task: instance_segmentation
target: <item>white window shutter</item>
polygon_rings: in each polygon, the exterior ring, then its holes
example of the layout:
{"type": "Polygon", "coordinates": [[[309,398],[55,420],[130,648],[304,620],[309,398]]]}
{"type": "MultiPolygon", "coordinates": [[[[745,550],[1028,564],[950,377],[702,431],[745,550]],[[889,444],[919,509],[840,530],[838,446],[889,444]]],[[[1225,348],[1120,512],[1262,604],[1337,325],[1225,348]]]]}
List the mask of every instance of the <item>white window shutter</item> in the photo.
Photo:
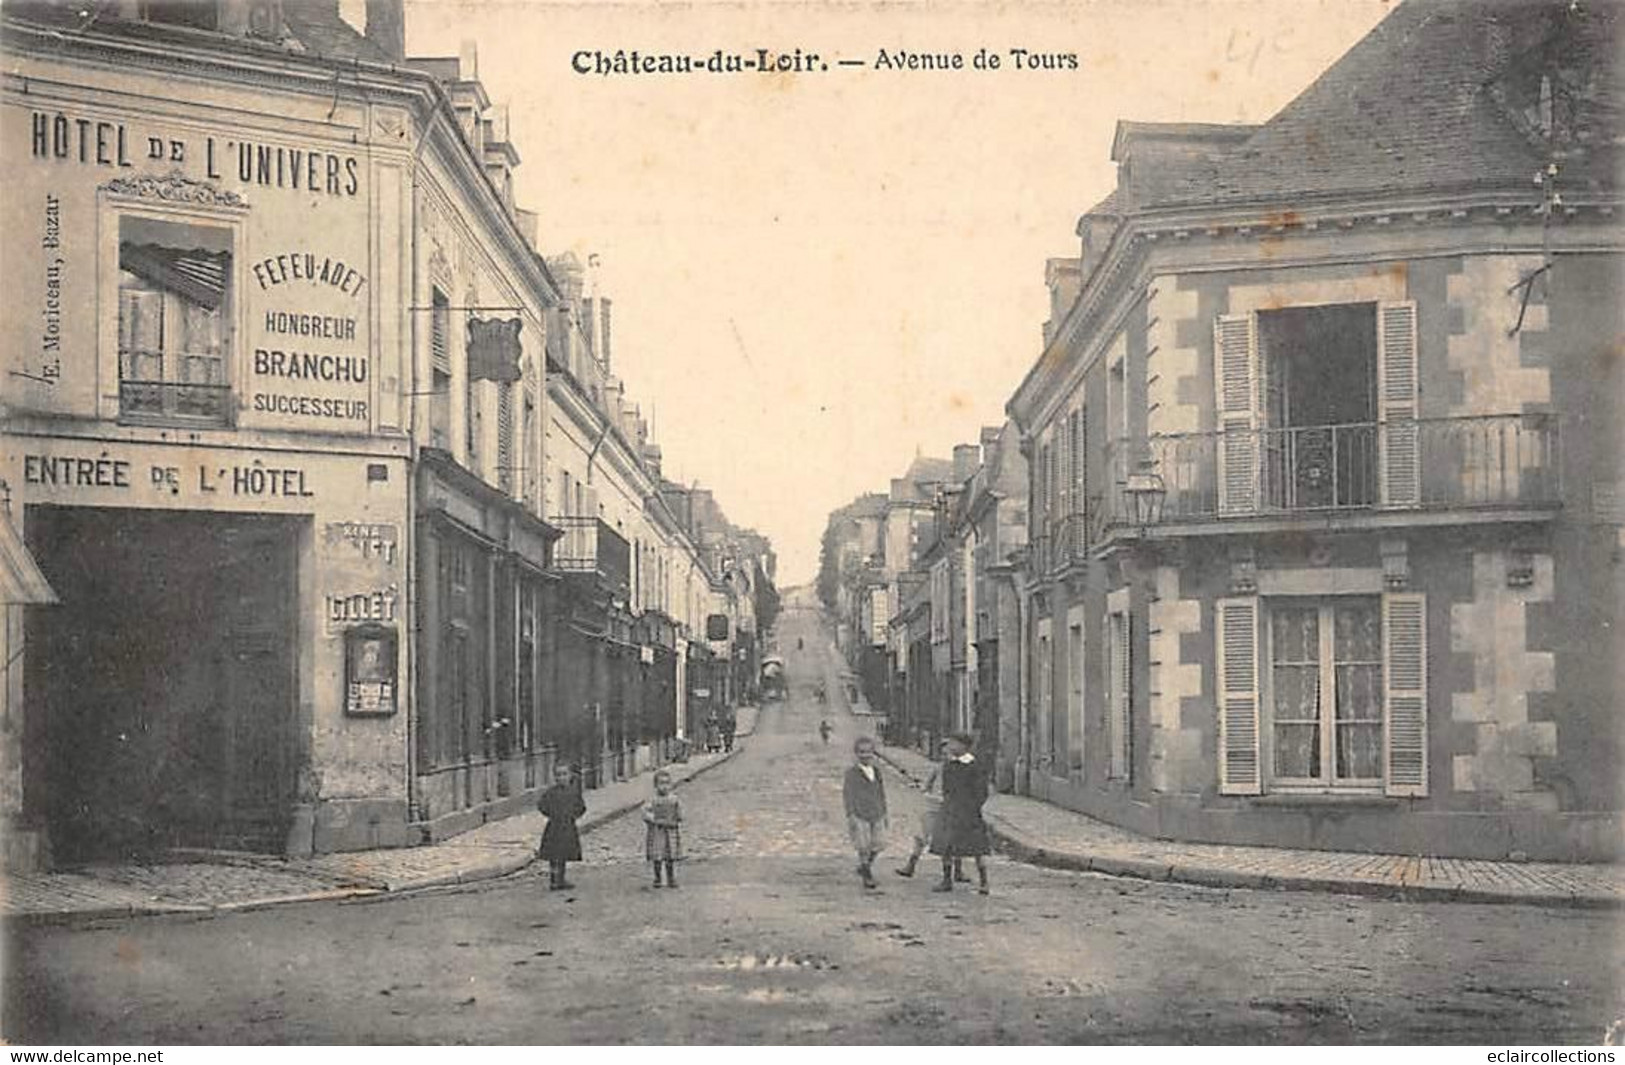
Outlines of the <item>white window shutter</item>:
{"type": "Polygon", "coordinates": [[[1259,652],[1258,629],[1259,601],[1256,597],[1220,599],[1216,605],[1218,615],[1217,638],[1219,765],[1220,794],[1257,795],[1261,793],[1259,718],[1259,652]]]}
{"type": "Polygon", "coordinates": [[[1427,652],[1425,595],[1412,593],[1388,593],[1383,596],[1383,623],[1385,707],[1385,742],[1384,773],[1386,793],[1393,796],[1426,796],[1428,784],[1427,715],[1427,652]]]}
{"type": "Polygon", "coordinates": [[[1215,324],[1215,368],[1219,511],[1221,515],[1254,513],[1258,503],[1258,351],[1255,316],[1251,313],[1240,315],[1220,315],[1215,324]]]}
{"type": "Polygon", "coordinates": [[[1111,687],[1112,739],[1111,753],[1111,777],[1128,781],[1132,775],[1132,746],[1131,742],[1132,712],[1131,685],[1132,665],[1130,612],[1118,612],[1109,616],[1111,687]]]}
{"type": "Polygon", "coordinates": [[[1378,327],[1379,471],[1382,505],[1390,507],[1414,507],[1420,504],[1420,467],[1418,415],[1417,321],[1415,301],[1391,301],[1378,304],[1378,327]]]}

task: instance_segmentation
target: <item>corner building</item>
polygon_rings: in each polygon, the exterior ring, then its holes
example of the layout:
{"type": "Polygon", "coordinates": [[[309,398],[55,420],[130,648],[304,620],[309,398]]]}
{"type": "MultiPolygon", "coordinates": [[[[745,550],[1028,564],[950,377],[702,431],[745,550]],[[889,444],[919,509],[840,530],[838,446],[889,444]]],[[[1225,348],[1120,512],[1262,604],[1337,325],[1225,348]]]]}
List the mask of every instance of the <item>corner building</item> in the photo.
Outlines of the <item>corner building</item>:
{"type": "Polygon", "coordinates": [[[1008,404],[1031,464],[1031,504],[1025,642],[1031,680],[1018,788],[1162,838],[1491,858],[1606,859],[1620,854],[1621,371],[1607,350],[1621,331],[1622,237],[1617,180],[1619,11],[1612,5],[1405,3],[1278,115],[1259,127],[1121,122],[1113,148],[1118,188],[1079,221],[1080,260],[1050,273],[1057,291],[1046,351],[1008,404]]]}
{"type": "Polygon", "coordinates": [[[405,67],[400,5],[369,2],[366,34],[340,20],[335,5],[222,3],[177,5],[100,4],[88,21],[74,5],[8,4],[0,135],[7,157],[4,353],[0,464],[13,522],[58,599],[9,626],[0,793],[11,867],[147,854],[178,846],[296,853],[418,843],[445,812],[494,803],[531,780],[540,702],[507,731],[491,728],[526,651],[518,644],[555,535],[539,518],[541,328],[550,285],[519,229],[499,150],[488,155],[435,75],[405,67]],[[469,317],[520,319],[520,347],[538,354],[500,385],[469,374],[462,343],[469,317]],[[471,652],[456,682],[445,682],[445,640],[413,640],[419,600],[466,614],[471,652]],[[445,751],[462,758],[454,784],[442,772],[445,751]]]}

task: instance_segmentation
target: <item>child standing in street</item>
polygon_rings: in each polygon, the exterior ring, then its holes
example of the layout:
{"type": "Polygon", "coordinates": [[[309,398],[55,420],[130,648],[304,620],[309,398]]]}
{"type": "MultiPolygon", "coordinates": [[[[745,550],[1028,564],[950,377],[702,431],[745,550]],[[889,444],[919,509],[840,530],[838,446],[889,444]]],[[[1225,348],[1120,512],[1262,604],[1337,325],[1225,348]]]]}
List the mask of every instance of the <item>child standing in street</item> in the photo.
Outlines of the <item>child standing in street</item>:
{"type": "Polygon", "coordinates": [[[654,868],[654,888],[662,887],[662,865],[665,873],[665,887],[677,888],[674,863],[683,858],[680,827],[681,811],[677,798],[672,794],[673,782],[669,773],[662,770],[656,772],[653,779],[655,795],[643,805],[643,819],[646,825],[646,858],[654,868]]]}
{"type": "Polygon", "coordinates": [[[887,809],[884,785],[876,759],[875,741],[868,737],[859,737],[854,744],[855,764],[847,770],[843,785],[843,796],[850,837],[858,857],[858,872],[865,888],[874,889],[877,885],[872,873],[873,861],[883,847],[887,816],[887,809]]]}
{"type": "Polygon", "coordinates": [[[943,808],[937,831],[932,838],[930,851],[942,858],[942,880],[932,890],[945,893],[953,888],[955,859],[964,856],[974,857],[979,879],[979,893],[989,894],[986,856],[991,852],[989,834],[982,812],[988,789],[987,775],[970,751],[972,740],[965,734],[954,734],[947,739],[947,758],[942,767],[943,808]]]}
{"type": "Polygon", "coordinates": [[[575,784],[570,766],[558,766],[554,773],[554,784],[542,793],[538,801],[538,809],[547,819],[538,852],[540,858],[549,862],[550,890],[566,890],[575,887],[566,880],[566,866],[568,861],[582,860],[580,837],[576,822],[586,811],[585,802],[575,784]]]}

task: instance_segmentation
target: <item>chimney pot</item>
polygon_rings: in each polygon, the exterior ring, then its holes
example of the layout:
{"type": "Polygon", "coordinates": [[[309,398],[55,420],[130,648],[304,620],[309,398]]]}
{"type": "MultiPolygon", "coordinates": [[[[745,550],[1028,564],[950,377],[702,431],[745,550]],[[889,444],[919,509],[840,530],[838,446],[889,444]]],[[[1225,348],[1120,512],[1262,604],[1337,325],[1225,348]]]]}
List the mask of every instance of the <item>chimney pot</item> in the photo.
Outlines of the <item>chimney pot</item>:
{"type": "Polygon", "coordinates": [[[400,64],[405,62],[405,21],[403,0],[366,0],[364,36],[386,54],[391,62],[400,64]]]}

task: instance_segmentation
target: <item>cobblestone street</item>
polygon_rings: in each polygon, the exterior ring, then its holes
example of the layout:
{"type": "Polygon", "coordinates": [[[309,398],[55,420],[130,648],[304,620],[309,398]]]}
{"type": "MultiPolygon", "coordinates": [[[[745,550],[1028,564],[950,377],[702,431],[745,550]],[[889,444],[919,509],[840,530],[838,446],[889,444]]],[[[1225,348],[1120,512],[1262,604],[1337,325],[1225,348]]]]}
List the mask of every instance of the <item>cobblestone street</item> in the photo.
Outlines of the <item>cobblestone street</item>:
{"type": "Polygon", "coordinates": [[[862,719],[812,701],[812,686],[834,666],[811,612],[789,611],[781,627],[791,666],[792,698],[765,710],[744,754],[681,788],[688,853],[677,892],[649,888],[635,812],[589,833],[575,893],[550,894],[534,871],[480,885],[212,916],[184,915],[14,930],[7,963],[5,1036],[20,1042],[849,1042],[1548,1042],[1596,1042],[1622,1010],[1618,916],[1610,911],[1384,901],[1336,895],[1225,890],[1040,869],[994,859],[992,896],[932,894],[928,869],[911,881],[892,874],[921,798],[889,771],[894,843],[881,862],[882,890],[865,894],[856,880],[841,821],[839,774],[862,719]],[[821,715],[837,727],[827,749],[816,734],[821,715]]]}

